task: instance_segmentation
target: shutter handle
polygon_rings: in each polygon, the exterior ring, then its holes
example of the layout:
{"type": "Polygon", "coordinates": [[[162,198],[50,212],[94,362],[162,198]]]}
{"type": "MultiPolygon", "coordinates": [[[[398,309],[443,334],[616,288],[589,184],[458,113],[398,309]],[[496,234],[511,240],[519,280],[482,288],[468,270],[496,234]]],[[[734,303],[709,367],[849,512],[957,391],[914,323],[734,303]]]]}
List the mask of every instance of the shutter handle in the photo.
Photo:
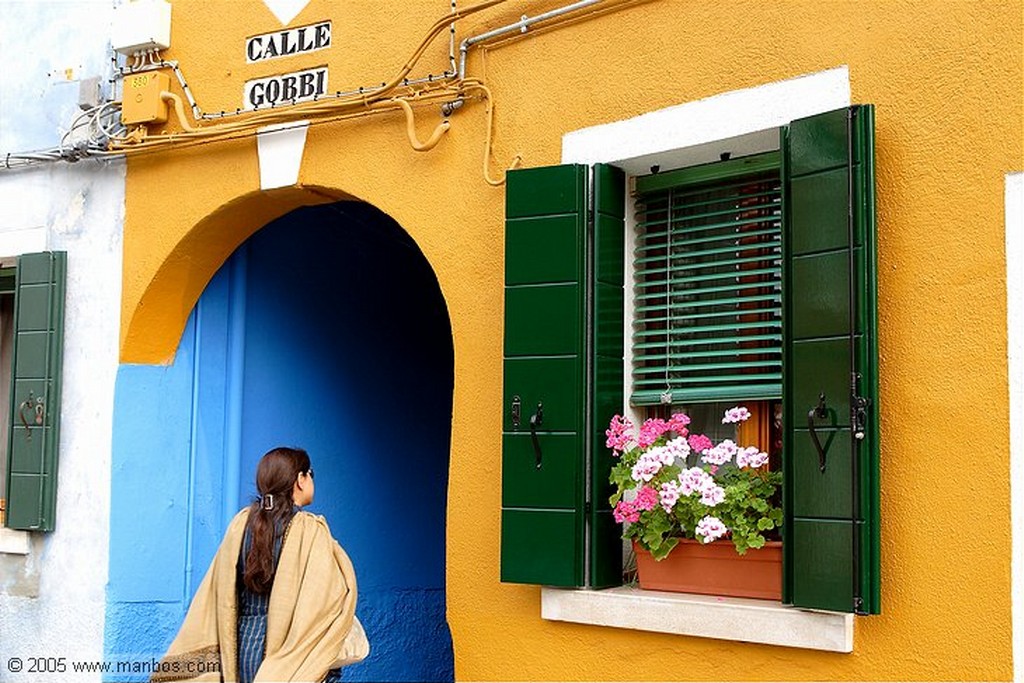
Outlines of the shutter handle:
{"type": "Polygon", "coordinates": [[[42,426],[45,420],[45,412],[43,400],[34,398],[34,392],[30,391],[28,398],[19,405],[19,417],[26,431],[26,441],[30,442],[32,439],[32,434],[31,429],[33,425],[42,426]],[[30,415],[34,413],[32,425],[25,416],[25,409],[30,410],[30,415]]]}
{"type": "Polygon", "coordinates": [[[542,453],[536,429],[543,424],[543,406],[542,402],[538,402],[537,410],[535,414],[531,416],[530,423],[531,437],[536,459],[536,468],[541,470],[542,464],[542,453]]]}
{"type": "Polygon", "coordinates": [[[819,394],[819,400],[818,405],[809,411],[807,417],[809,432],[818,454],[820,472],[824,473],[826,469],[826,455],[815,429],[815,417],[822,419],[828,417],[828,411],[824,392],[819,394]]]}

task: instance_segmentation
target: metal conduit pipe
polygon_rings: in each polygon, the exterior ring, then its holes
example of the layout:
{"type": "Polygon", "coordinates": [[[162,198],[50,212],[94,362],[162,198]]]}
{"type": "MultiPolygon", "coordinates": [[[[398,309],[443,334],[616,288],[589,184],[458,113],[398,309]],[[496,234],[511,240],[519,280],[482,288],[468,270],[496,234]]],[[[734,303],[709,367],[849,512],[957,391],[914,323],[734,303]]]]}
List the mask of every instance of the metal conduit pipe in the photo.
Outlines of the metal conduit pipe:
{"type": "Polygon", "coordinates": [[[474,45],[515,31],[524,32],[532,25],[559,17],[600,3],[605,0],[581,0],[569,5],[532,17],[523,16],[521,20],[512,24],[492,30],[482,34],[464,39],[460,45],[460,60],[459,69],[456,75],[461,79],[465,74],[465,66],[468,49],[474,45]]]}

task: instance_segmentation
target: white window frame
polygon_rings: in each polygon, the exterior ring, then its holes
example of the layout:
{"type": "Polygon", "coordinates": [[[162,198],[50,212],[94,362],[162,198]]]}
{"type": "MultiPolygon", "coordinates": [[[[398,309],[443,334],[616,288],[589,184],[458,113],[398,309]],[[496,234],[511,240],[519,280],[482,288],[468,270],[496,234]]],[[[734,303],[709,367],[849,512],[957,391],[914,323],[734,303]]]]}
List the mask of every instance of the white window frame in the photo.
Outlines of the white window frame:
{"type": "MultiPolygon", "coordinates": [[[[654,165],[666,170],[717,161],[722,151],[729,151],[733,158],[779,149],[778,129],[794,120],[850,106],[849,68],[843,66],[809,75],[735,91],[654,111],[626,120],[569,132],[562,137],[562,163],[607,163],[626,170],[628,195],[632,177],[649,174],[654,165]]],[[[798,609],[767,601],[676,594],[621,587],[596,592],[543,587],[542,592],[542,617],[546,619],[839,652],[853,651],[853,614],[798,609]]],[[[632,352],[630,343],[624,345],[623,373],[625,380],[623,413],[638,421],[641,415],[627,404],[632,391],[632,352]]],[[[632,283],[632,253],[635,230],[634,210],[626,205],[625,282],[632,283]]],[[[626,293],[623,338],[630,340],[633,320],[632,297],[626,293]]]]}

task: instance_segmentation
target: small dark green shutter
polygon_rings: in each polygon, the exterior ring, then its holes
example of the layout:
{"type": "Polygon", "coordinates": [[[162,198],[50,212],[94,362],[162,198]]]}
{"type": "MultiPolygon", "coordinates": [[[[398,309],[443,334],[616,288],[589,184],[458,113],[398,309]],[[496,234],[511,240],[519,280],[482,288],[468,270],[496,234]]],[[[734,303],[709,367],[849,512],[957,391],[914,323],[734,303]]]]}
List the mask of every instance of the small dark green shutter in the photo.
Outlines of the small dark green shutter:
{"type": "Polygon", "coordinates": [[[501,581],[572,587],[620,582],[621,558],[608,549],[617,543],[617,528],[612,522],[601,477],[607,480],[606,460],[594,442],[601,420],[607,421],[622,406],[622,228],[623,178],[612,168],[597,169],[595,190],[601,209],[591,214],[589,168],[581,164],[510,171],[506,191],[504,388],[503,397],[501,581]],[[618,379],[610,377],[609,367],[618,362],[618,379]],[[605,495],[590,505],[597,490],[605,495]]]}
{"type": "Polygon", "coordinates": [[[62,364],[66,254],[61,251],[22,255],[18,260],[16,282],[10,432],[8,436],[9,469],[7,483],[7,528],[53,531],[55,518],[60,407],[60,381],[62,364]]]}
{"type": "Polygon", "coordinates": [[[877,319],[874,197],[873,108],[857,106],[792,122],[783,132],[784,166],[784,343],[785,599],[796,606],[868,614],[880,612],[879,555],[879,419],[877,353],[877,319]]]}

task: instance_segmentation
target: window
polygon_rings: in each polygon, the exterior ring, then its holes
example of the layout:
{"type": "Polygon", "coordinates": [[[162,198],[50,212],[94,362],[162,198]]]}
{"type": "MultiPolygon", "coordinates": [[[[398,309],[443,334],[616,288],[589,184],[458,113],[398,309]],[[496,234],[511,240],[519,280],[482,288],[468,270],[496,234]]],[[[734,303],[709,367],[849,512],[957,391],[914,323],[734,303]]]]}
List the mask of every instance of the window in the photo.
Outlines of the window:
{"type": "Polygon", "coordinates": [[[634,268],[633,390],[629,401],[635,406],[727,400],[734,401],[782,398],[781,200],[780,155],[775,152],[635,178],[637,213],[634,268]]]}
{"type": "Polygon", "coordinates": [[[0,269],[0,380],[10,379],[0,399],[0,409],[6,404],[2,451],[0,472],[3,476],[4,527],[25,530],[52,530],[55,522],[61,367],[63,348],[63,324],[66,271],[66,254],[62,252],[44,252],[18,256],[15,267],[0,269]]]}
{"type": "MultiPolygon", "coordinates": [[[[723,247],[711,269],[658,279],[657,255],[686,266],[691,255],[674,256],[678,246],[652,241],[651,261],[638,263],[640,293],[661,291],[662,315],[658,316],[658,296],[639,299],[636,313],[662,332],[637,365],[638,377],[658,377],[630,394],[634,404],[687,400],[782,398],[786,513],[784,601],[800,606],[863,613],[879,612],[877,354],[875,301],[872,108],[859,106],[794,121],[782,129],[777,157],[781,211],[755,203],[777,191],[769,168],[759,177],[736,176],[739,184],[680,191],[687,208],[661,206],[662,218],[699,214],[725,190],[753,205],[722,208],[730,225],[714,227],[709,215],[692,225],[681,221],[680,230],[698,227],[691,246],[723,247]],[[782,260],[772,236],[782,230],[782,260]],[[737,300],[704,306],[705,297],[737,300]],[[812,417],[825,394],[823,418],[812,417]]],[[[625,173],[600,164],[527,169],[510,173],[506,198],[506,280],[502,484],[502,581],[564,586],[608,587],[621,581],[618,531],[607,504],[609,455],[602,436],[605,423],[624,406],[623,355],[625,173]]],[[[658,223],[658,205],[651,199],[641,222],[658,223]]],[[[667,190],[673,183],[658,188],[637,179],[639,193],[667,190]]]]}

